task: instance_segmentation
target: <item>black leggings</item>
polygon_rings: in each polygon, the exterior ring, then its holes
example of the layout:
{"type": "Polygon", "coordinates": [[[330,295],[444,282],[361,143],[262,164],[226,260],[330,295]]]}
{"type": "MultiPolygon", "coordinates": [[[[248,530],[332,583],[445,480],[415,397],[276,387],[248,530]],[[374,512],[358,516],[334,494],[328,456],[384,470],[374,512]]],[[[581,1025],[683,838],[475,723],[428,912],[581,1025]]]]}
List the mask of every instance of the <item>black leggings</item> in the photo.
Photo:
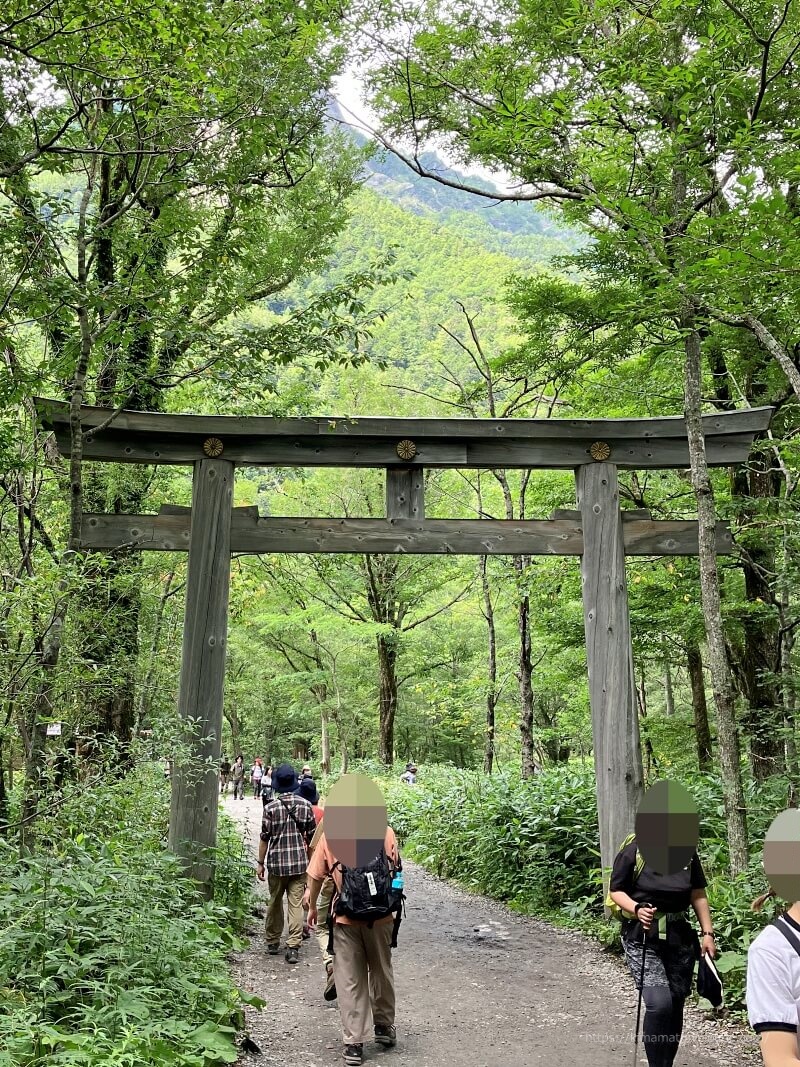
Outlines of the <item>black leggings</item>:
{"type": "Polygon", "coordinates": [[[643,998],[646,1008],[643,1024],[643,1041],[649,1067],[671,1067],[677,1054],[683,1028],[684,998],[675,997],[667,986],[644,986],[643,998]]]}

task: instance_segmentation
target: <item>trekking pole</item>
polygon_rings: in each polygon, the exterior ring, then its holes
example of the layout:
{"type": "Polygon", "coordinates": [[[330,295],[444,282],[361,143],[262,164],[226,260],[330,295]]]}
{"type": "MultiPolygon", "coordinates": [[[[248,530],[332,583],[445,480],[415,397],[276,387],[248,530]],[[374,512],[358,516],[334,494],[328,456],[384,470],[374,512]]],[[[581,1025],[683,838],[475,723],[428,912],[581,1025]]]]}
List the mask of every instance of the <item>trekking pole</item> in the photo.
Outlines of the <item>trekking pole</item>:
{"type": "Polygon", "coordinates": [[[642,927],[643,931],[642,946],[642,960],[639,989],[635,1036],[633,1067],[637,1067],[638,1057],[638,1048],[642,1001],[643,997],[643,987],[645,971],[646,950],[647,938],[647,931],[642,927]]]}

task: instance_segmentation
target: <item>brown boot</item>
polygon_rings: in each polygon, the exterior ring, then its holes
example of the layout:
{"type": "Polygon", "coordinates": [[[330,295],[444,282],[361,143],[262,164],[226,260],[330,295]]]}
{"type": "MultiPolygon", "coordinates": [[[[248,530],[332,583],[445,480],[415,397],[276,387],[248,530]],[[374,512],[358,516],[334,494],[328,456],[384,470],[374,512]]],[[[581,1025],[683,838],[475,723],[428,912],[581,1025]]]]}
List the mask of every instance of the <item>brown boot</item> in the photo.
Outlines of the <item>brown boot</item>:
{"type": "Polygon", "coordinates": [[[333,968],[333,964],[329,963],[326,965],[327,979],[323,995],[326,1001],[331,1002],[337,998],[337,994],[333,968]]]}

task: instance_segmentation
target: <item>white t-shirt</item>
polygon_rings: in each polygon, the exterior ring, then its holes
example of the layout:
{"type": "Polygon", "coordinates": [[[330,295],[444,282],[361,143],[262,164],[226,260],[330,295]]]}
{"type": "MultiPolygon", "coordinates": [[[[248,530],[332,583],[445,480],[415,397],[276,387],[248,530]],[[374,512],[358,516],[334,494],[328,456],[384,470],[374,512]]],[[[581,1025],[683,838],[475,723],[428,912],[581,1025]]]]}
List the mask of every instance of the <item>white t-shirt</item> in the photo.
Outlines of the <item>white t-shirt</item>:
{"type": "MultiPolygon", "coordinates": [[[[748,951],[746,998],[749,1022],[756,1032],[771,1031],[799,1032],[800,1028],[800,955],[783,934],[772,925],[768,925],[752,942],[748,951]]],[[[787,916],[783,920],[800,941],[800,925],[787,916]]]]}

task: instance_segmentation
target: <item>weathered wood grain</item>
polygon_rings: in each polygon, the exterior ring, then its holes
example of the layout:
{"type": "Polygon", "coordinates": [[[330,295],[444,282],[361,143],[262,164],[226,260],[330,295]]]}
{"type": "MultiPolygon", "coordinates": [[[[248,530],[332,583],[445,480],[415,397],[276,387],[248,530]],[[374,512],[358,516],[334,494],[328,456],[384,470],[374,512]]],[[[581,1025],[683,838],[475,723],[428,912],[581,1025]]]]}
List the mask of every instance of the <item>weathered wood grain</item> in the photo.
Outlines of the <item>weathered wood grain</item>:
{"type": "Polygon", "coordinates": [[[388,468],[386,472],[386,514],[389,519],[400,519],[421,520],[425,518],[424,495],[424,470],[420,468],[410,469],[398,469],[388,468]]]}
{"type": "Polygon", "coordinates": [[[195,465],[191,515],[158,515],[158,520],[190,524],[188,567],[178,709],[190,758],[177,761],[173,769],[169,848],[183,860],[189,873],[209,894],[213,875],[212,855],[208,850],[215,846],[218,808],[218,766],[221,747],[223,695],[227,645],[231,513],[234,467],[228,460],[203,459],[195,465]]]}
{"type": "MultiPolygon", "coordinates": [[[[110,430],[116,433],[139,433],[149,436],[176,435],[233,437],[237,435],[249,437],[272,436],[370,437],[375,436],[392,439],[427,437],[502,440],[506,438],[590,438],[597,441],[623,437],[642,440],[685,437],[683,417],[616,419],[518,419],[412,418],[321,416],[310,418],[274,418],[158,413],[123,411],[114,417],[110,430]]],[[[706,436],[731,433],[755,433],[767,429],[772,412],[769,406],[703,416],[703,426],[706,436]]],[[[38,397],[35,401],[41,422],[50,428],[69,423],[68,403],[38,397]]],[[[109,417],[109,409],[86,406],[82,409],[82,423],[86,429],[106,423],[109,417]]]]}
{"type": "MultiPolygon", "coordinates": [[[[411,464],[400,464],[394,439],[360,437],[350,441],[339,438],[288,438],[271,435],[260,437],[224,437],[224,458],[241,466],[397,468],[420,467],[464,469],[571,469],[591,461],[590,448],[595,438],[564,440],[557,437],[537,439],[510,438],[500,441],[416,437],[418,452],[411,464]]],[[[84,459],[145,464],[189,465],[204,457],[202,437],[132,434],[119,435],[109,429],[84,444],[84,459]]],[[[682,438],[641,441],[616,438],[606,440],[612,449],[610,458],[620,469],[680,469],[689,467],[688,444],[682,438]]],[[[750,453],[752,433],[708,437],[706,444],[708,461],[713,466],[728,465],[745,461],[750,453]]],[[[69,433],[62,426],[54,433],[61,454],[69,455],[69,433]]]]}
{"type": "Polygon", "coordinates": [[[632,829],[643,787],[643,779],[625,566],[625,536],[637,523],[623,524],[620,513],[617,469],[613,463],[597,463],[580,467],[576,474],[578,501],[582,516],[584,536],[584,550],[581,563],[587,659],[599,819],[601,862],[603,868],[609,868],[620,843],[632,829]]]}
{"type": "MultiPolygon", "coordinates": [[[[231,530],[231,551],[237,553],[337,553],[392,552],[420,554],[517,555],[581,555],[584,550],[581,518],[515,521],[501,520],[318,519],[269,517],[256,520],[234,508],[231,530]]],[[[189,544],[189,514],[163,513],[159,515],[84,515],[81,547],[91,550],[105,550],[129,547],[142,550],[186,551],[189,544]]],[[[695,555],[697,551],[697,523],[689,520],[633,520],[622,525],[626,555],[695,555]]],[[[720,522],[717,529],[717,544],[720,554],[731,553],[733,545],[728,524],[720,522]]]]}

